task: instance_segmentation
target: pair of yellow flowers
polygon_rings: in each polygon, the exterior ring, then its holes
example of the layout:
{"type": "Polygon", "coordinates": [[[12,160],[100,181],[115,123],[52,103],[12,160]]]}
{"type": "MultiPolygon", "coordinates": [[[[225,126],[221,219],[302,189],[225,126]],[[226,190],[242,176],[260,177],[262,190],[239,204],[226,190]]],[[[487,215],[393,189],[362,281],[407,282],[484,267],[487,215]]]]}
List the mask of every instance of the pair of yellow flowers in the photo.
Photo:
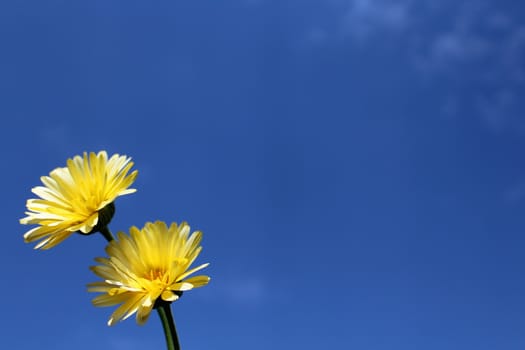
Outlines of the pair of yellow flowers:
{"type": "MultiPolygon", "coordinates": [[[[209,264],[203,264],[190,269],[191,265],[200,253],[202,233],[197,231],[190,234],[190,228],[187,223],[173,223],[168,227],[165,222],[147,222],[142,229],[132,226],[127,234],[119,231],[116,240],[111,240],[106,248],[107,257],[94,259],[101,265],[92,267],[93,272],[104,280],[88,284],[88,291],[102,293],[93,299],[94,306],[111,306],[122,304],[114,311],[107,325],[112,325],[135,314],[138,324],[146,322],[156,302],[160,301],[171,302],[179,298],[182,292],[208,284],[210,278],[203,275],[188,277],[209,264]]],[[[47,176],[40,177],[43,185],[33,188],[32,192],[40,198],[27,200],[27,216],[19,220],[23,224],[32,224],[37,226],[24,234],[25,242],[39,241],[34,249],[48,249],[55,246],[76,232],[87,234],[105,229],[112,215],[112,211],[108,219],[103,216],[109,209],[114,211],[113,202],[117,197],[135,192],[130,186],[138,175],[136,170],[130,173],[133,163],[129,157],[117,154],[108,158],[107,152],[103,151],[96,153],[85,153],[67,160],[67,166],[55,169],[47,176]]]]}

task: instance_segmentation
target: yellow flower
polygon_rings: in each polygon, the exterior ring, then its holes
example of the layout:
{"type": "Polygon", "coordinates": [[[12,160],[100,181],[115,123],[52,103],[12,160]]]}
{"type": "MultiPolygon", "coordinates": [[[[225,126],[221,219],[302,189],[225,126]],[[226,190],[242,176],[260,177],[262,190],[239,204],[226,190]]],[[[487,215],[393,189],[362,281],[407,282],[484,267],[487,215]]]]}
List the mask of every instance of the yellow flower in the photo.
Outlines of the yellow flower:
{"type": "Polygon", "coordinates": [[[48,249],[58,244],[77,231],[86,234],[90,233],[103,218],[107,221],[102,224],[107,224],[111,218],[113,209],[112,202],[119,196],[135,192],[135,189],[127,189],[135,180],[137,174],[136,170],[129,174],[128,173],[133,165],[130,158],[116,154],[109,158],[104,150],[97,154],[90,152],[67,160],[67,166],[54,169],[49,176],[42,176],[41,180],[44,185],[33,188],[32,192],[41,198],[28,200],[26,216],[20,220],[20,224],[33,224],[40,225],[25,233],[24,238],[26,242],[40,241],[35,248],[48,249]]]}
{"type": "Polygon", "coordinates": [[[202,275],[186,278],[209,265],[203,264],[191,269],[188,269],[203,248],[199,245],[203,234],[197,230],[189,236],[190,228],[186,222],[179,225],[173,222],[168,229],[166,223],[159,221],[154,223],[148,222],[141,231],[136,227],[131,227],[129,236],[122,232],[118,232],[118,239],[110,242],[106,248],[107,258],[100,258],[94,259],[101,264],[91,268],[94,273],[101,277],[104,281],[88,284],[88,291],[105,293],[94,298],[92,303],[96,306],[112,306],[121,304],[114,312],[108,322],[110,326],[121,320],[125,319],[136,313],[137,324],[144,324],[147,320],[157,301],[171,302],[177,300],[183,291],[207,285],[210,277],[202,275]]]}

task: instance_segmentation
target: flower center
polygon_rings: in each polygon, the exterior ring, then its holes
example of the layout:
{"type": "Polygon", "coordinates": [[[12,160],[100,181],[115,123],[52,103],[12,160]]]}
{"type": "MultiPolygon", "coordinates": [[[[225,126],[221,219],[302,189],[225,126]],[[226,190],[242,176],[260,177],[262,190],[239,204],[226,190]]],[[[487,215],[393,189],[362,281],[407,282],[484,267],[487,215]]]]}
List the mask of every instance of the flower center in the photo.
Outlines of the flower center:
{"type": "Polygon", "coordinates": [[[165,279],[166,275],[164,269],[157,268],[154,268],[150,269],[148,276],[147,276],[149,280],[153,281],[157,280],[162,281],[165,279]]]}

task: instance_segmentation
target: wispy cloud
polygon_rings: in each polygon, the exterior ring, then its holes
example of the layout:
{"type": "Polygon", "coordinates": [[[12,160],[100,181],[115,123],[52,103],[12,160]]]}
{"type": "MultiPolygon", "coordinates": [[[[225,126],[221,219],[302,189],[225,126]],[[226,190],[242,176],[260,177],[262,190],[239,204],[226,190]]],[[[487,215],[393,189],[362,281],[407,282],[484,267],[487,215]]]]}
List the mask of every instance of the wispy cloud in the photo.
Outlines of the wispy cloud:
{"type": "Polygon", "coordinates": [[[522,181],[511,186],[504,191],[503,198],[504,201],[510,204],[514,204],[522,201],[525,197],[525,181],[522,181]]]}
{"type": "Polygon", "coordinates": [[[411,1],[363,0],[354,0],[346,2],[343,6],[346,7],[342,20],[344,33],[352,37],[352,39],[360,41],[369,39],[372,36],[383,31],[403,31],[409,26],[411,5],[411,1]]]}
{"type": "Polygon", "coordinates": [[[126,336],[117,336],[117,335],[109,337],[106,340],[108,344],[107,348],[113,350],[137,350],[147,348],[152,342],[145,341],[148,339],[131,336],[127,333],[126,336]]]}
{"type": "Polygon", "coordinates": [[[264,297],[266,293],[266,289],[264,284],[261,279],[252,278],[247,280],[241,281],[237,281],[228,285],[230,286],[225,290],[227,296],[236,302],[243,303],[257,303],[261,301],[264,297]]]}
{"type": "Polygon", "coordinates": [[[53,151],[57,151],[59,150],[66,149],[70,146],[71,142],[70,135],[72,134],[71,129],[68,125],[61,123],[59,124],[49,125],[43,128],[40,132],[41,144],[53,151]]]}
{"type": "Polygon", "coordinates": [[[245,278],[221,278],[221,282],[217,282],[212,286],[214,289],[213,298],[219,298],[231,304],[242,306],[257,306],[264,302],[264,301],[268,296],[268,287],[262,278],[253,276],[245,278]]]}
{"type": "MultiPolygon", "coordinates": [[[[508,14],[496,11],[490,7],[478,7],[473,1],[460,4],[449,5],[448,11],[438,14],[443,17],[444,26],[424,27],[420,25],[411,29],[413,33],[418,31],[425,33],[422,37],[419,44],[415,46],[415,52],[424,63],[418,67],[442,72],[459,65],[470,65],[474,63],[492,67],[479,78],[486,80],[493,78],[498,78],[497,74],[502,74],[501,69],[513,71],[518,68],[514,59],[516,47],[523,45],[514,37],[522,31],[522,27],[516,24],[508,14]]],[[[428,18],[432,17],[432,12],[423,14],[428,18]]]]}
{"type": "Polygon", "coordinates": [[[525,104],[520,97],[525,86],[525,23],[520,23],[510,14],[499,12],[488,5],[477,9],[474,3],[468,1],[468,5],[458,6],[452,19],[450,27],[429,33],[427,43],[415,48],[417,59],[417,68],[434,79],[448,79],[456,86],[456,90],[452,90],[452,94],[461,94],[463,101],[456,106],[461,110],[469,110],[478,115],[480,120],[493,131],[499,132],[510,129],[525,133],[525,104]]]}
{"type": "Polygon", "coordinates": [[[440,109],[447,115],[459,115],[467,112],[477,114],[481,122],[494,131],[510,130],[525,130],[525,102],[520,98],[525,88],[525,20],[516,14],[505,11],[496,0],[439,1],[425,0],[335,0],[326,3],[337,8],[336,26],[323,26],[316,22],[305,41],[315,45],[328,42],[332,38],[338,38],[331,43],[363,47],[369,45],[376,47],[383,45],[385,50],[398,49],[410,53],[412,67],[426,81],[433,83],[437,80],[452,86],[440,109]]]}
{"type": "Polygon", "coordinates": [[[484,122],[494,130],[498,131],[502,131],[509,127],[513,127],[516,131],[525,132],[524,107],[523,102],[517,91],[504,87],[493,92],[484,97],[478,95],[478,99],[476,102],[476,106],[484,122]]]}

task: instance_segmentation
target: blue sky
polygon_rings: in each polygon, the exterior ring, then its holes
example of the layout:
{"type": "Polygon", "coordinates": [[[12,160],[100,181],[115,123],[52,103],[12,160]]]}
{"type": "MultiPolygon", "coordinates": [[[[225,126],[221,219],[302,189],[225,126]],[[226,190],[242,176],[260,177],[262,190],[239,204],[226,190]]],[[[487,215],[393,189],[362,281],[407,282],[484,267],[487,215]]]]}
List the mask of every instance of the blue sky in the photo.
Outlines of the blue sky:
{"type": "Polygon", "coordinates": [[[184,221],[205,233],[200,263],[210,262],[211,285],[186,294],[172,306],[184,349],[357,349],[362,350],[523,349],[525,345],[525,157],[525,34],[524,5],[514,1],[360,0],[88,1],[30,1],[0,2],[0,108],[3,157],[4,241],[0,248],[0,262],[4,267],[2,283],[3,310],[0,331],[3,347],[21,349],[123,349],[164,348],[164,339],[156,314],[141,328],[131,319],[110,328],[105,325],[112,309],[92,307],[84,285],[97,279],[88,269],[94,257],[103,255],[103,238],[74,236],[50,251],[35,251],[21,239],[27,228],[17,223],[40,177],[81,152],[104,150],[131,156],[139,173],[135,194],[119,198],[111,230],[118,231],[153,220],[184,221]]]}

